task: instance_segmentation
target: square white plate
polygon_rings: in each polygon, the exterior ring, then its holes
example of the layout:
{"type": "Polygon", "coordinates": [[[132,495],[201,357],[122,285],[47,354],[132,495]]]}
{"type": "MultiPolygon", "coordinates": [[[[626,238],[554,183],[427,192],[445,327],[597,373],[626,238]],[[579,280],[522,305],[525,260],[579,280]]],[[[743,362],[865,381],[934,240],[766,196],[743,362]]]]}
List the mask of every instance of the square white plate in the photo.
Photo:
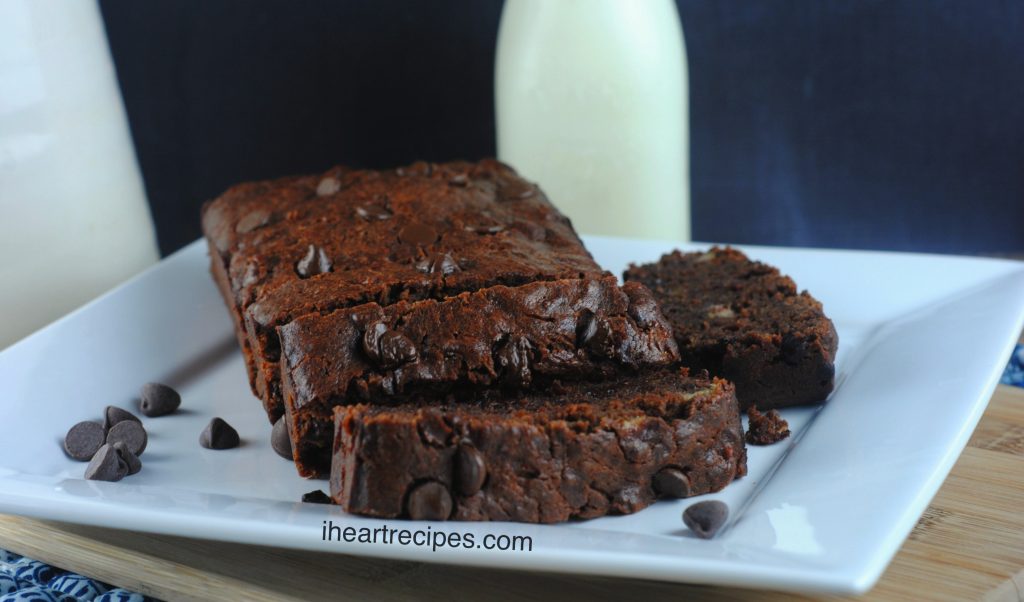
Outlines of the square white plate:
{"type": "MultiPolygon", "coordinates": [[[[548,526],[501,523],[429,523],[431,531],[472,533],[479,544],[487,534],[532,537],[532,552],[321,541],[324,519],[342,527],[428,528],[428,524],[352,517],[333,507],[297,503],[303,492],[328,486],[325,481],[305,481],[269,448],[269,426],[258,402],[250,393],[228,315],[208,275],[205,248],[199,241],[112,292],[0,353],[0,512],[149,532],[411,560],[809,591],[864,592],[874,584],[952,467],[987,403],[1024,321],[1024,263],[1006,261],[888,253],[745,248],[752,257],[775,264],[821,300],[840,334],[836,391],[823,407],[784,410],[795,436],[775,446],[750,448],[749,475],[713,496],[731,507],[730,521],[714,541],[697,540],[683,527],[679,514],[693,500],[665,501],[634,515],[548,526]],[[133,409],[139,386],[150,380],[166,382],[181,390],[184,410],[172,416],[144,420],[151,437],[141,473],[115,484],[82,480],[85,465],[66,459],[58,443],[68,427],[81,419],[98,419],[107,403],[133,409]],[[236,427],[244,440],[241,448],[223,451],[202,450],[196,440],[205,423],[216,414],[236,427]]],[[[586,243],[603,266],[619,274],[628,262],[652,261],[673,244],[589,237],[586,243]]]]}

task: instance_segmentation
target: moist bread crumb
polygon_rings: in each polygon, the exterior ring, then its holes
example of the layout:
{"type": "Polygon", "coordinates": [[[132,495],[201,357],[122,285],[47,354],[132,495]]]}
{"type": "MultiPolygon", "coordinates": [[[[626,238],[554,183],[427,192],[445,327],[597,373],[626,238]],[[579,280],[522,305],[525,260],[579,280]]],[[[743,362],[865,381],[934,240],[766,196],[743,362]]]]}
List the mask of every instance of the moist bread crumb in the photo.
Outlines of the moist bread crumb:
{"type": "Polygon", "coordinates": [[[772,409],[762,414],[753,404],[748,409],[748,429],[746,435],[746,442],[752,445],[770,445],[789,437],[790,433],[787,421],[781,417],[777,410],[772,409]]]}

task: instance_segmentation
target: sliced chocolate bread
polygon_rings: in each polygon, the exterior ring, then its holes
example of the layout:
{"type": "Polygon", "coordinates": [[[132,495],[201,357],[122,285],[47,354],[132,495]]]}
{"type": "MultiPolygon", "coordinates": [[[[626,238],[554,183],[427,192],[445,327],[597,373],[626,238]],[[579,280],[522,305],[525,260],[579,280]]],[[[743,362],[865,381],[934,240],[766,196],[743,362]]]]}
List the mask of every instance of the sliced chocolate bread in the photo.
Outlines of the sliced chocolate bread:
{"type": "Polygon", "coordinates": [[[650,288],[674,331],[684,366],[704,370],[735,383],[737,395],[743,408],[753,405],[763,409],[819,402],[827,398],[833,388],[838,337],[832,321],[825,315],[821,304],[805,291],[799,293],[793,280],[772,266],[752,260],[736,249],[713,247],[709,252],[684,253],[677,251],[665,255],[656,263],[630,267],[623,276],[626,281],[643,283],[650,288]]]}
{"type": "Polygon", "coordinates": [[[680,498],[716,491],[746,473],[746,452],[734,386],[720,379],[690,378],[685,370],[652,371],[641,378],[620,378],[602,383],[555,384],[548,392],[516,395],[491,391],[395,406],[361,404],[334,408],[335,428],[330,496],[348,512],[372,516],[436,520],[490,520],[544,523],[636,512],[661,497],[680,498]]]}
{"type": "Polygon", "coordinates": [[[523,390],[543,388],[556,380],[595,380],[669,366],[680,358],[669,326],[646,288],[634,282],[620,287],[612,275],[595,278],[542,281],[514,287],[496,286],[442,300],[405,301],[385,306],[371,303],[326,314],[309,314],[278,328],[281,345],[281,380],[294,455],[301,474],[308,475],[328,472],[333,431],[332,412],[334,406],[365,402],[394,406],[412,395],[432,395],[440,399],[449,392],[486,389],[523,390]]]}

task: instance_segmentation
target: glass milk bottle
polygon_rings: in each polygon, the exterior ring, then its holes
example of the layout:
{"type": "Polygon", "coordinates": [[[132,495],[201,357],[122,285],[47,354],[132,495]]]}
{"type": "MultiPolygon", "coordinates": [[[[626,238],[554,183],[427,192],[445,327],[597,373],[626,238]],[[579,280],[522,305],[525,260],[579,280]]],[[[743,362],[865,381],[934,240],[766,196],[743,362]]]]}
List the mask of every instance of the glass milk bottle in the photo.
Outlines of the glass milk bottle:
{"type": "Polygon", "coordinates": [[[673,0],[506,0],[501,19],[496,57],[496,105],[498,156],[528,178],[536,181],[582,233],[666,239],[680,241],[689,240],[688,98],[686,56],[680,21],[673,0]]]}
{"type": "Polygon", "coordinates": [[[0,1],[0,317],[0,349],[94,297],[158,260],[153,228],[98,7],[94,1],[28,0],[0,1]]]}

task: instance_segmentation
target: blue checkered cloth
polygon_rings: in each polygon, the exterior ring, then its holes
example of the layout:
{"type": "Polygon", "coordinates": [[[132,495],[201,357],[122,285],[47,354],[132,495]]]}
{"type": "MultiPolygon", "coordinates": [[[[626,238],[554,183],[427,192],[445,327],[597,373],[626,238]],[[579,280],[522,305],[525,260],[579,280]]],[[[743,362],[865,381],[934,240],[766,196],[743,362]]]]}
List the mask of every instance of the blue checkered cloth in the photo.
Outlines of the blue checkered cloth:
{"type": "Polygon", "coordinates": [[[151,598],[79,575],[0,549],[0,602],[150,602],[151,598]]]}
{"type": "Polygon", "coordinates": [[[1005,370],[1000,380],[1001,384],[1024,387],[1024,344],[1018,344],[1015,349],[1005,370]]]}

